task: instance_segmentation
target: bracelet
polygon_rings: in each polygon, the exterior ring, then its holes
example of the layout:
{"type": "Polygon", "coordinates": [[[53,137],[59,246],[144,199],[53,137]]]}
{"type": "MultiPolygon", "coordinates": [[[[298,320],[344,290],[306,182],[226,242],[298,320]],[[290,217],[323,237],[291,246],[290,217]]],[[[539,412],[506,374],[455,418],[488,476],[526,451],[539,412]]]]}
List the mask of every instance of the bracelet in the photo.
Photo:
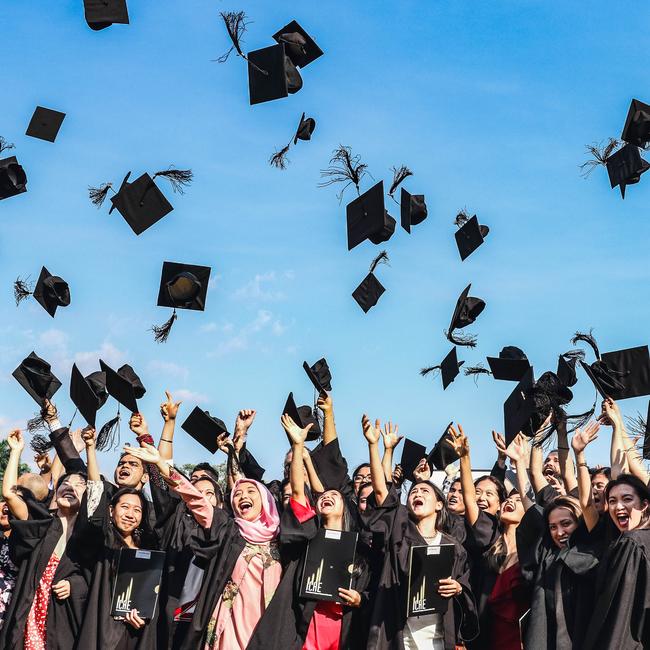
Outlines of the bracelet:
{"type": "Polygon", "coordinates": [[[160,440],[168,443],[173,443],[173,440],[163,438],[162,436],[160,440]]]}
{"type": "Polygon", "coordinates": [[[581,467],[587,467],[588,469],[588,464],[586,462],[585,462],[578,463],[578,466],[581,467]]]}

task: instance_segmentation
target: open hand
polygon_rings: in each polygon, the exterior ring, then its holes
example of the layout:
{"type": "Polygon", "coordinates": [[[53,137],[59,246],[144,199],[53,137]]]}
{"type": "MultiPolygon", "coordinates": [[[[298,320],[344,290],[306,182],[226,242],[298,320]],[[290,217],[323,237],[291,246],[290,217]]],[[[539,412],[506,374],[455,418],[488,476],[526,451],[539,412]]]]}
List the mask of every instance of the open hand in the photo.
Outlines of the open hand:
{"type": "Polygon", "coordinates": [[[168,400],[160,405],[160,412],[162,417],[165,422],[175,420],[180,406],[182,403],[182,401],[174,402],[170,392],[166,390],[165,393],[168,400]]]}
{"type": "Polygon", "coordinates": [[[309,431],[312,427],[314,423],[309,423],[303,430],[298,426],[289,415],[283,414],[281,417],[281,423],[290,440],[293,445],[303,444],[307,437],[309,431]]]}
{"type": "Polygon", "coordinates": [[[21,432],[19,429],[16,429],[11,431],[8,435],[7,440],[10,450],[15,451],[22,452],[25,446],[25,442],[21,432]]]}
{"type": "Polygon", "coordinates": [[[598,422],[592,421],[587,424],[583,429],[576,429],[571,441],[571,446],[576,454],[582,453],[588,444],[589,444],[597,438],[600,425],[598,422]]]}
{"type": "Polygon", "coordinates": [[[394,425],[389,421],[384,427],[381,431],[384,447],[386,449],[394,449],[405,436],[398,436],[398,425],[394,425]]]}
{"type": "Polygon", "coordinates": [[[469,455],[469,442],[463,430],[462,425],[457,424],[458,432],[453,425],[449,427],[448,434],[449,441],[456,454],[461,458],[469,455]]]}
{"type": "Polygon", "coordinates": [[[377,444],[379,441],[381,428],[381,424],[379,419],[375,420],[375,425],[373,426],[369,418],[364,414],[362,417],[362,425],[364,437],[365,437],[369,444],[377,444]]]}

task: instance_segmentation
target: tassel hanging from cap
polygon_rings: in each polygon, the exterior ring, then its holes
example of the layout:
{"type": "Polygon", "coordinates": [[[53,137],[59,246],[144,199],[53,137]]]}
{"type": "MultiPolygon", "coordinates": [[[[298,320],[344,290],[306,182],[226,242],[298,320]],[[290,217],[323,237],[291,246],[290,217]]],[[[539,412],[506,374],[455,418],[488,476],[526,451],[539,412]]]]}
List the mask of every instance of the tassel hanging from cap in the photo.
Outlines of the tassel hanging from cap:
{"type": "Polygon", "coordinates": [[[287,154],[290,148],[290,143],[280,150],[275,152],[269,159],[269,164],[274,167],[284,170],[289,162],[290,162],[287,157],[287,154]]]}
{"type": "Polygon", "coordinates": [[[627,416],[626,419],[630,433],[634,436],[638,436],[645,437],[647,429],[647,420],[643,417],[641,413],[637,412],[637,416],[631,417],[627,416]]]}
{"type": "Polygon", "coordinates": [[[49,438],[43,435],[39,434],[34,434],[31,439],[30,444],[31,449],[37,454],[42,455],[46,454],[52,449],[53,445],[49,438]]]}
{"type": "Polygon", "coordinates": [[[97,436],[95,445],[97,450],[101,451],[115,449],[120,445],[120,431],[119,426],[121,418],[119,408],[116,417],[110,420],[102,426],[97,436]]]}
{"type": "Polygon", "coordinates": [[[477,335],[464,335],[458,334],[454,330],[446,332],[446,336],[449,341],[459,346],[469,347],[472,348],[476,347],[477,335]]]}
{"type": "Polygon", "coordinates": [[[424,377],[425,376],[429,376],[427,375],[432,374],[433,377],[436,377],[439,373],[441,369],[441,365],[437,365],[435,366],[422,368],[420,371],[420,375],[424,377]]]}
{"type": "Polygon", "coordinates": [[[585,151],[593,157],[580,165],[581,174],[584,178],[588,177],[595,168],[600,165],[605,166],[609,157],[617,150],[622,143],[616,139],[610,137],[606,144],[601,143],[595,143],[591,145],[585,145],[585,151]]]}
{"type": "Polygon", "coordinates": [[[190,170],[180,170],[174,169],[170,166],[167,170],[156,172],[153,178],[160,177],[166,178],[170,183],[175,193],[184,194],[184,188],[192,183],[193,177],[193,172],[190,170]]]}
{"type": "Polygon", "coordinates": [[[164,343],[168,338],[174,323],[177,318],[176,310],[174,308],[172,315],[163,325],[159,326],[153,325],[150,330],[154,333],[154,338],[156,342],[160,343],[164,343]]]}
{"type": "Polygon", "coordinates": [[[454,220],[455,225],[460,228],[471,218],[466,209],[461,209],[457,214],[454,220]]]}
{"type": "Polygon", "coordinates": [[[465,376],[473,376],[475,381],[477,381],[479,376],[483,374],[488,375],[492,375],[492,372],[481,364],[477,364],[476,366],[471,366],[463,368],[463,372],[465,376]]]}
{"type": "Polygon", "coordinates": [[[389,257],[387,251],[383,250],[375,257],[370,266],[369,271],[371,274],[376,270],[377,266],[381,264],[385,264],[389,265],[389,257]]]}
{"type": "Polygon", "coordinates": [[[243,11],[235,12],[220,12],[220,15],[223,20],[227,30],[228,35],[232,43],[232,45],[228,51],[216,59],[217,62],[222,63],[226,62],[234,49],[239,56],[248,62],[252,67],[263,75],[268,76],[269,73],[253,63],[251,63],[243,52],[241,44],[243,36],[247,29],[248,24],[246,15],[243,11]]]}
{"type": "Polygon", "coordinates": [[[339,183],[345,183],[341,191],[338,195],[339,201],[341,201],[345,190],[350,184],[354,184],[359,195],[360,195],[360,182],[367,172],[368,165],[361,162],[360,155],[353,155],[350,147],[341,145],[334,151],[330,162],[330,166],[325,169],[321,170],[321,177],[327,179],[319,183],[319,187],[325,187],[339,183]]]}
{"type": "Polygon", "coordinates": [[[14,295],[15,302],[17,306],[25,299],[33,293],[33,288],[28,284],[27,279],[21,279],[20,277],[15,280],[13,287],[14,295]]]}
{"type": "Polygon", "coordinates": [[[600,360],[601,358],[598,346],[596,341],[593,335],[593,329],[590,329],[589,333],[576,332],[574,336],[571,340],[572,345],[575,345],[578,341],[583,342],[589,345],[595,353],[596,359],[600,360]]]}
{"type": "Polygon", "coordinates": [[[89,187],[88,190],[90,199],[93,204],[98,207],[98,208],[102,206],[106,198],[107,198],[108,192],[112,190],[113,184],[110,182],[101,184],[99,187],[89,187]]]}
{"type": "Polygon", "coordinates": [[[12,143],[9,143],[4,137],[0,136],[0,154],[4,151],[10,149],[12,149],[16,146],[12,143]]]}
{"type": "Polygon", "coordinates": [[[394,193],[400,184],[408,177],[413,175],[413,172],[406,166],[403,165],[398,168],[394,167],[391,168],[393,172],[393,179],[388,195],[394,199],[394,193]]]}

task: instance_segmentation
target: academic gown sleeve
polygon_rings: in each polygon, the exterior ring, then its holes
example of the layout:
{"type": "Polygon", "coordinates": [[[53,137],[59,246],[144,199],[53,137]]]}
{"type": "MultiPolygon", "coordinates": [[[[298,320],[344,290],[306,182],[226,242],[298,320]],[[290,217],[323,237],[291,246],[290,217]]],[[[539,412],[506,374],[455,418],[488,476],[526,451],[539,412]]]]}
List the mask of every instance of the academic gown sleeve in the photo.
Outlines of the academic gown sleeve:
{"type": "Polygon", "coordinates": [[[240,468],[245,477],[253,479],[261,483],[265,472],[265,469],[259,465],[255,458],[244,443],[244,445],[239,453],[239,462],[240,468]]]}
{"type": "Polygon", "coordinates": [[[346,491],[350,482],[347,462],[341,452],[338,437],[327,444],[319,443],[310,453],[315,468],[321,481],[326,489],[336,489],[340,491],[346,491]]]}

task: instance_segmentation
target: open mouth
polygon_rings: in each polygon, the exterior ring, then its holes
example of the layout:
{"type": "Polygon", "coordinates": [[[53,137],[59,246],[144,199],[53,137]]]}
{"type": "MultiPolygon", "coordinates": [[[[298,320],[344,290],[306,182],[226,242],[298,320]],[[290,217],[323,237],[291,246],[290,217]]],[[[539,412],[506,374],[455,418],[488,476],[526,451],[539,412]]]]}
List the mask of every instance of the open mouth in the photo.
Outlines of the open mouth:
{"type": "Polygon", "coordinates": [[[412,502],[413,507],[420,507],[424,505],[424,501],[422,498],[416,497],[412,502]]]}
{"type": "Polygon", "coordinates": [[[617,514],[616,517],[619,527],[623,528],[627,528],[629,525],[629,516],[626,514],[617,514]]]}
{"type": "Polygon", "coordinates": [[[321,509],[324,508],[330,508],[334,507],[334,503],[332,499],[326,498],[325,498],[321,500],[321,509]]]}
{"type": "Polygon", "coordinates": [[[558,540],[561,545],[566,545],[568,541],[568,535],[563,535],[559,537],[558,536],[558,540]]]}
{"type": "Polygon", "coordinates": [[[457,497],[453,496],[452,496],[448,498],[448,504],[451,505],[455,505],[459,502],[458,501],[457,497]]]}
{"type": "Polygon", "coordinates": [[[503,511],[506,512],[514,512],[515,510],[515,505],[510,502],[508,502],[504,504],[503,511]]]}
{"type": "Polygon", "coordinates": [[[246,514],[249,510],[250,511],[253,506],[252,502],[246,499],[239,502],[239,509],[242,514],[246,514]]]}
{"type": "Polygon", "coordinates": [[[120,470],[118,473],[118,478],[123,479],[129,478],[131,474],[129,470],[120,470]]]}
{"type": "Polygon", "coordinates": [[[477,505],[480,510],[485,510],[488,508],[488,504],[484,502],[478,502],[477,505]]]}

